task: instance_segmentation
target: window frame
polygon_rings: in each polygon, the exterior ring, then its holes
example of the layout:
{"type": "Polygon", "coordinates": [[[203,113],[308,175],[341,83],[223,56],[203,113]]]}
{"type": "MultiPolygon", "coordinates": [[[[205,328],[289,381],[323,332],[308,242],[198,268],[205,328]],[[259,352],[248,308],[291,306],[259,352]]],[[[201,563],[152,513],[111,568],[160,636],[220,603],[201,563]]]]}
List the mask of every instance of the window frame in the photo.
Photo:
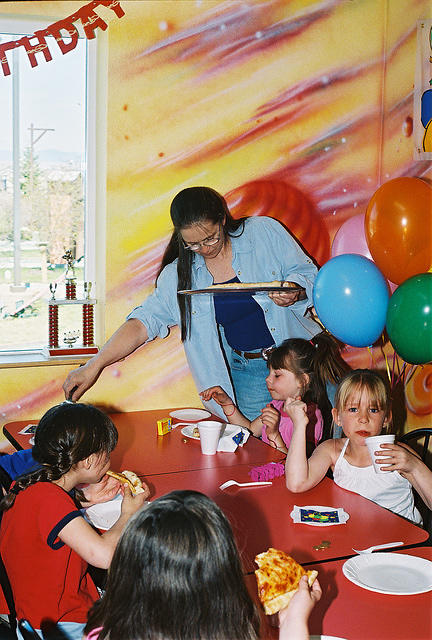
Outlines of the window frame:
{"type": "MultiPolygon", "coordinates": [[[[105,256],[106,238],[106,160],[107,114],[108,52],[108,35],[101,30],[97,30],[95,39],[86,39],[87,56],[86,61],[85,155],[86,160],[85,177],[85,226],[84,231],[85,265],[85,279],[93,282],[92,295],[97,301],[95,308],[95,343],[100,345],[104,335],[104,313],[106,260],[105,256]]],[[[50,23],[60,20],[62,16],[47,16],[45,20],[38,16],[0,13],[0,32],[13,34],[18,33],[26,33],[30,35],[37,30],[46,28],[50,23]]],[[[42,345],[32,348],[21,347],[0,350],[0,366],[17,366],[20,362],[31,365],[50,364],[60,364],[59,357],[47,357],[42,353],[46,345],[42,345]]],[[[81,24],[74,23],[81,37],[85,37],[81,24]]],[[[50,64],[41,56],[37,58],[39,64],[50,64]]],[[[77,360],[87,361],[88,356],[79,356],[77,360]]]]}

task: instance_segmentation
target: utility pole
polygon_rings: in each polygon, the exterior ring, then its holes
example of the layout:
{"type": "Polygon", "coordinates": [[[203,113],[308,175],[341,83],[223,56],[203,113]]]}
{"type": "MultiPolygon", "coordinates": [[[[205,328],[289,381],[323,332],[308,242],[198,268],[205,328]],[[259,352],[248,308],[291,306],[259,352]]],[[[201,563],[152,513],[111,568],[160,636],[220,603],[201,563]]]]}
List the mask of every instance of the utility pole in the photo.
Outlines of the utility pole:
{"type": "Polygon", "coordinates": [[[34,182],[34,149],[35,145],[43,136],[46,132],[51,131],[55,131],[55,128],[35,128],[32,122],[29,127],[30,133],[30,156],[29,179],[30,201],[30,205],[32,209],[32,202],[34,182]],[[41,132],[35,140],[34,136],[34,131],[39,131],[41,132]]]}

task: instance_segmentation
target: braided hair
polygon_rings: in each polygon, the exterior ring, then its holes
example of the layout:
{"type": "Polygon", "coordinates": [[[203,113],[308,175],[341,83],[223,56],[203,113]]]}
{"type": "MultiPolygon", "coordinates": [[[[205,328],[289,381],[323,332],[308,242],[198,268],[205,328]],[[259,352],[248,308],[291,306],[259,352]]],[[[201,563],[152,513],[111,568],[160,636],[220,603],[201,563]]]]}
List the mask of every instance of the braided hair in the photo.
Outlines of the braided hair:
{"type": "Polygon", "coordinates": [[[34,458],[41,466],[22,475],[18,478],[13,486],[0,502],[0,510],[6,510],[13,506],[16,497],[21,491],[38,482],[50,482],[58,480],[79,462],[94,454],[104,453],[109,454],[115,448],[118,438],[117,430],[110,418],[100,410],[93,406],[82,403],[74,403],[64,402],[49,409],[41,419],[35,434],[35,442],[32,453],[34,458]]]}

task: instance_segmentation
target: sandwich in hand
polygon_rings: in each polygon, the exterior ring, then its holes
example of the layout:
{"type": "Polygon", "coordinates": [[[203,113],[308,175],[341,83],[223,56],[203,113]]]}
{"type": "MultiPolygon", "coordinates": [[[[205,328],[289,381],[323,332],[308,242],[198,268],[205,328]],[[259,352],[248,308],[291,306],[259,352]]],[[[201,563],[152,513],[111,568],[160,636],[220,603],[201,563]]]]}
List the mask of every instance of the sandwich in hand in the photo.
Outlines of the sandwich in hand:
{"type": "Polygon", "coordinates": [[[138,476],[132,471],[125,470],[119,473],[109,470],[106,474],[115,478],[122,483],[127,484],[133,494],[137,494],[144,493],[144,490],[142,482],[138,476]]]}
{"type": "Polygon", "coordinates": [[[257,581],[259,598],[267,615],[276,613],[287,606],[294,594],[298,591],[300,580],[304,574],[308,576],[309,585],[311,587],[319,572],[313,570],[309,571],[305,571],[295,560],[284,552],[270,547],[267,551],[257,555],[254,561],[258,564],[259,569],[255,571],[257,581]]]}

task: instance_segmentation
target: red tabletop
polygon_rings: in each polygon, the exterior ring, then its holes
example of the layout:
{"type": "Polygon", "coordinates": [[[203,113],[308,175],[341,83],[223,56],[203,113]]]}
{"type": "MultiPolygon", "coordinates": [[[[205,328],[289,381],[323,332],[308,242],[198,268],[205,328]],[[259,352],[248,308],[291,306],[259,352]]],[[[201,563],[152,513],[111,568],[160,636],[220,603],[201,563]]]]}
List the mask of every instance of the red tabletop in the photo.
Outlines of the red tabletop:
{"type": "MultiPolygon", "coordinates": [[[[169,416],[170,409],[110,414],[119,432],[118,445],[111,455],[111,466],[114,470],[131,469],[139,475],[145,475],[184,471],[246,464],[259,465],[272,461],[282,460],[285,456],[251,435],[243,447],[238,447],[234,453],[218,453],[213,456],[202,455],[199,441],[184,437],[181,433],[181,426],[163,436],[157,436],[157,420],[169,416]]],[[[33,420],[7,423],[3,428],[4,434],[16,448],[30,448],[29,437],[17,433],[33,420]]]]}
{"type": "Polygon", "coordinates": [[[302,564],[355,555],[352,547],[362,549],[374,544],[401,541],[406,545],[421,543],[429,537],[425,530],[360,496],[339,487],[327,477],[311,491],[296,495],[286,489],[284,477],[274,479],[271,486],[219,490],[219,485],[230,478],[244,483],[251,480],[248,475],[251,465],[242,465],[229,468],[223,467],[199,470],[186,473],[175,473],[156,476],[147,475],[146,480],[152,489],[152,497],[158,497],[175,489],[195,489],[208,495],[221,507],[230,520],[243,558],[245,572],[253,571],[256,567],[253,562],[256,555],[271,546],[286,551],[302,564]],[[350,517],[346,524],[327,526],[314,526],[303,524],[294,524],[290,515],[294,505],[302,506],[313,505],[336,508],[343,507],[350,517]],[[318,550],[313,548],[324,541],[330,542],[329,546],[318,550]]]}
{"type": "MultiPolygon", "coordinates": [[[[382,594],[366,590],[350,582],[342,573],[343,561],[333,561],[323,564],[317,564],[312,567],[318,570],[318,578],[323,591],[322,598],[313,609],[309,622],[310,635],[318,635],[322,634],[355,640],[429,640],[432,636],[432,592],[406,596],[382,594]]],[[[420,547],[392,553],[402,553],[432,560],[432,547],[420,547]]],[[[278,630],[269,626],[267,617],[263,614],[262,639],[278,639],[278,630]]],[[[248,575],[246,581],[249,591],[253,598],[258,601],[255,575],[248,575]]]]}

